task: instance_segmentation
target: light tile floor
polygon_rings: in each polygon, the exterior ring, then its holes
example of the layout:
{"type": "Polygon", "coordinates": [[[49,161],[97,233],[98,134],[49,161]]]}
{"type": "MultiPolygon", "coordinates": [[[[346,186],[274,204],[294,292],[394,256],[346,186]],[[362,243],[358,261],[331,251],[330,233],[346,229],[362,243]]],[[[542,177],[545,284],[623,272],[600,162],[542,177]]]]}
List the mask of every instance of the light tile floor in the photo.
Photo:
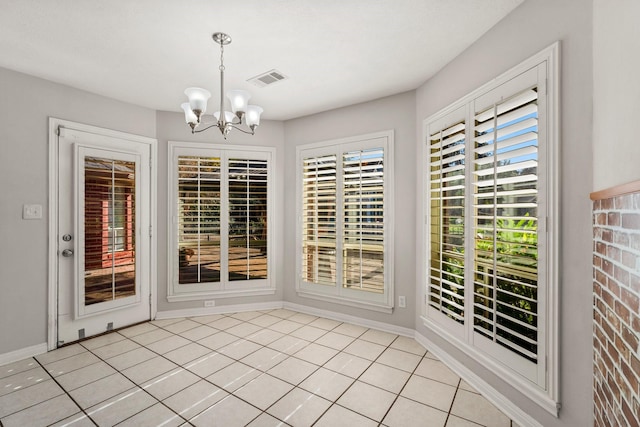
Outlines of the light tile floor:
{"type": "Polygon", "coordinates": [[[341,426],[510,427],[515,424],[413,339],[283,309],[152,321],[78,343],[38,356],[0,367],[0,427],[70,426],[253,426],[341,426]]]}

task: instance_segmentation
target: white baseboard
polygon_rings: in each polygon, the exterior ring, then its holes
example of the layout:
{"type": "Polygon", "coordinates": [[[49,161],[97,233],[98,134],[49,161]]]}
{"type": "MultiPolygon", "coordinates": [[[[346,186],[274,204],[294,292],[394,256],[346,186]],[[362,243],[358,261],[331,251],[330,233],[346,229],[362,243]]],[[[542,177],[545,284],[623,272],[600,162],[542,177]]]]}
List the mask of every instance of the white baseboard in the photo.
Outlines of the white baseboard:
{"type": "Polygon", "coordinates": [[[48,348],[47,343],[42,343],[36,345],[25,348],[2,354],[0,354],[0,366],[42,354],[47,352],[48,348]]]}
{"type": "Polygon", "coordinates": [[[448,355],[445,351],[421,334],[415,331],[415,340],[426,348],[437,357],[455,373],[478,391],[484,397],[506,415],[522,427],[543,427],[541,424],[517,406],[509,399],[499,392],[471,370],[459,362],[448,355]]]}
{"type": "Polygon", "coordinates": [[[272,302],[250,304],[227,305],[216,307],[208,307],[163,311],[158,311],[156,315],[155,320],[187,317],[204,316],[214,314],[221,314],[248,311],[254,311],[284,308],[307,314],[319,316],[334,320],[350,323],[387,332],[414,338],[414,330],[412,329],[375,321],[364,319],[358,317],[315,308],[308,307],[303,305],[280,301],[274,301],[272,302]]]}
{"type": "Polygon", "coordinates": [[[312,315],[319,316],[338,321],[346,322],[366,327],[413,338],[415,333],[414,329],[393,325],[387,323],[364,319],[359,317],[334,312],[326,310],[309,307],[304,305],[296,304],[288,302],[283,303],[284,308],[312,315]]]}
{"type": "Polygon", "coordinates": [[[283,301],[272,301],[274,302],[269,302],[249,304],[226,305],[215,307],[208,307],[184,309],[180,310],[158,311],[156,314],[155,319],[166,319],[186,317],[204,316],[214,314],[220,314],[250,311],[257,311],[283,308],[283,301]]]}

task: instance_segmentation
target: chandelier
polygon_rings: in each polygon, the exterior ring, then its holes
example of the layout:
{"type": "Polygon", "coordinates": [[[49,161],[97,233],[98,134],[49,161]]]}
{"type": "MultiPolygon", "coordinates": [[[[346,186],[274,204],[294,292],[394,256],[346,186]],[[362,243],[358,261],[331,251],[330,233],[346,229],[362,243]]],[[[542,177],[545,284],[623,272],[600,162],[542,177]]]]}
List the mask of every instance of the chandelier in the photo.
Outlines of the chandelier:
{"type": "Polygon", "coordinates": [[[229,99],[232,111],[227,111],[223,108],[225,103],[224,96],[224,46],[230,44],[232,40],[230,36],[224,33],[217,32],[212,35],[213,40],[220,45],[220,108],[214,115],[216,121],[201,129],[197,129],[200,125],[207,106],[207,102],[211,96],[210,92],[201,88],[191,87],[186,89],[184,93],[188,98],[189,102],[184,102],[181,106],[185,113],[185,120],[191,128],[192,133],[198,133],[216,127],[220,130],[225,139],[232,129],[237,129],[242,132],[253,135],[260,121],[260,116],[263,111],[261,107],[247,104],[251,96],[246,90],[229,90],[226,95],[229,99]]]}

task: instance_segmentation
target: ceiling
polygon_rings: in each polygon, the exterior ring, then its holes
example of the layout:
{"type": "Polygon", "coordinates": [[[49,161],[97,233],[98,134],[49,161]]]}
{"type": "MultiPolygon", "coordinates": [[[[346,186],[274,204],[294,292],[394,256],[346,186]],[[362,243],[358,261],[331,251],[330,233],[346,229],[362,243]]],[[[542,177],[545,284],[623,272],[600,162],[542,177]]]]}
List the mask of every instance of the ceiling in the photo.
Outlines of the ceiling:
{"type": "Polygon", "coordinates": [[[197,86],[210,90],[213,94],[208,113],[214,111],[219,95],[219,46],[212,41],[211,34],[218,31],[229,33],[234,41],[225,48],[226,89],[247,89],[252,95],[251,103],[263,106],[265,119],[285,120],[374,99],[417,88],[524,0],[245,0],[241,1],[197,0],[0,0],[0,66],[116,99],[157,110],[178,111],[186,98],[183,92],[186,87],[197,86]],[[288,79],[260,89],[245,80],[272,69],[281,71],[288,79]]]}

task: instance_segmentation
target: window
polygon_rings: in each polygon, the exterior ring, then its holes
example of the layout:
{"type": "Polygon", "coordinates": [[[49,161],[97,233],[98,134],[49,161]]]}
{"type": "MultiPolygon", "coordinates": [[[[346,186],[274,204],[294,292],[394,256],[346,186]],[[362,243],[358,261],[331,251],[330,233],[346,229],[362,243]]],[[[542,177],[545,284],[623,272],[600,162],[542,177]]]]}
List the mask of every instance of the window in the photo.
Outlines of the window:
{"type": "Polygon", "coordinates": [[[554,107],[557,90],[555,83],[556,47],[544,52],[425,121],[424,166],[424,205],[426,221],[424,240],[425,324],[515,384],[521,385],[543,406],[556,414],[557,314],[557,279],[555,270],[556,190],[557,173],[555,169],[557,150],[554,107]]]}
{"type": "Polygon", "coordinates": [[[274,153],[272,149],[256,148],[241,150],[231,150],[226,147],[209,146],[203,149],[200,144],[172,143],[170,145],[170,186],[172,190],[169,199],[171,218],[169,275],[170,279],[168,299],[174,301],[204,298],[272,293],[275,289],[270,259],[272,240],[270,222],[273,217],[271,202],[272,195],[270,178],[274,153]]]}
{"type": "Polygon", "coordinates": [[[84,305],[87,306],[107,301],[129,297],[136,294],[136,244],[135,240],[136,218],[136,172],[136,161],[121,160],[85,155],[83,164],[84,192],[83,202],[84,210],[84,305]]]}
{"type": "Polygon", "coordinates": [[[297,147],[298,173],[298,278],[297,290],[300,295],[390,312],[393,300],[391,281],[392,276],[391,219],[390,210],[391,202],[393,133],[384,133],[297,147]]]}
{"type": "Polygon", "coordinates": [[[267,183],[268,162],[264,160],[236,158],[230,158],[229,164],[229,280],[234,281],[267,279],[267,273],[267,212],[268,192],[267,183]]]}

